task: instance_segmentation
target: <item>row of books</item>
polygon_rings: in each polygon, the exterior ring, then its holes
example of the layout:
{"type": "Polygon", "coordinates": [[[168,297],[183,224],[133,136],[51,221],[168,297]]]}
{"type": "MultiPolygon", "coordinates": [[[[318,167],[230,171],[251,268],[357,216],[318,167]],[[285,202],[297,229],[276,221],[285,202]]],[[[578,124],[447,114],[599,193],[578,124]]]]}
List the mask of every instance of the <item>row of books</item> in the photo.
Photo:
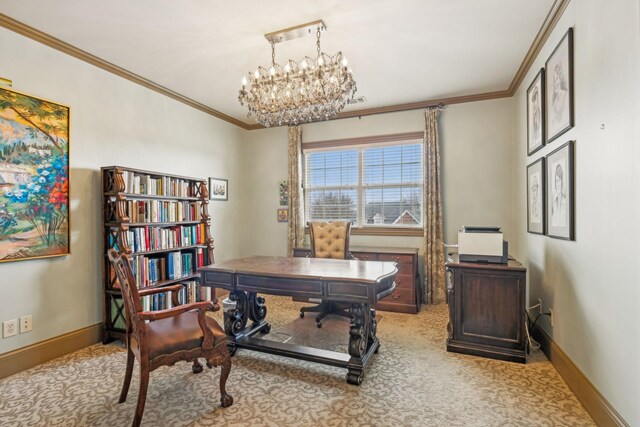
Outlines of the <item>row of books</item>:
{"type": "MultiPolygon", "coordinates": [[[[197,281],[188,281],[180,283],[184,286],[178,295],[178,300],[180,304],[187,304],[199,301],[207,301],[211,300],[211,288],[209,287],[201,286],[197,281]]],[[[142,298],[143,311],[151,311],[167,309],[173,307],[171,292],[167,292],[146,296],[142,298]]]]}
{"type": "Polygon", "coordinates": [[[132,257],[132,268],[136,285],[139,288],[154,285],[162,281],[179,279],[194,274],[197,268],[203,266],[205,262],[204,248],[195,248],[194,250],[182,252],[171,252],[159,257],[136,256],[132,257]]]}
{"type": "Polygon", "coordinates": [[[168,222],[191,221],[199,221],[202,219],[200,202],[153,200],[142,201],[138,200],[127,200],[127,212],[130,222],[168,222]]]}
{"type": "Polygon", "coordinates": [[[176,226],[165,228],[149,226],[131,228],[127,232],[127,242],[129,247],[135,252],[172,249],[200,244],[205,244],[205,224],[200,224],[189,226],[176,226]]]}
{"type": "Polygon", "coordinates": [[[165,176],[153,177],[146,174],[140,174],[129,171],[124,171],[123,176],[125,184],[125,192],[127,193],[181,197],[192,197],[194,193],[192,188],[191,181],[165,176]]]}

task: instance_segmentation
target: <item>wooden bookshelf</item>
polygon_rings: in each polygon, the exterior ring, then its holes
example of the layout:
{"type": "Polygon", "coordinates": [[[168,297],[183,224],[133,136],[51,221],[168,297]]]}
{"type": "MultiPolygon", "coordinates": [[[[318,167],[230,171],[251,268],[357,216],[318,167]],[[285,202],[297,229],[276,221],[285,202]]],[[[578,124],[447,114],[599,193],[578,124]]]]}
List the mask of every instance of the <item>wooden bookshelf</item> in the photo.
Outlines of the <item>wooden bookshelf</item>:
{"type": "MultiPolygon", "coordinates": [[[[206,299],[211,297],[211,289],[198,286],[200,278],[197,267],[214,263],[213,242],[210,230],[210,217],[208,213],[209,194],[206,180],[118,166],[101,167],[103,251],[103,342],[107,343],[115,339],[124,339],[125,327],[124,308],[118,281],[106,254],[112,247],[127,256],[132,265],[139,288],[155,288],[182,283],[185,287],[183,299],[206,299]]],[[[166,308],[170,298],[154,297],[144,301],[151,310],[166,308]]]]}

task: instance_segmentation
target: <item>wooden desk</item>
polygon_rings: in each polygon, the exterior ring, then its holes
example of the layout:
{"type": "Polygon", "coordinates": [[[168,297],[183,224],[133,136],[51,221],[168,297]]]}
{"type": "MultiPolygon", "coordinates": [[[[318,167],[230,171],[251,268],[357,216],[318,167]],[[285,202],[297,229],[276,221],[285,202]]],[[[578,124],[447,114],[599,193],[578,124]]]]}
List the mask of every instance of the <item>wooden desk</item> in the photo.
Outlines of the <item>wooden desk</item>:
{"type": "Polygon", "coordinates": [[[365,367],[380,345],[376,335],[377,321],[374,306],[378,300],[392,293],[395,288],[394,277],[398,270],[394,262],[337,260],[330,259],[274,257],[251,257],[242,259],[232,260],[200,268],[202,285],[227,289],[230,296],[223,301],[225,331],[229,337],[229,348],[233,356],[237,348],[243,348],[346,368],[348,372],[346,378],[348,383],[358,385],[363,381],[365,367]],[[320,299],[324,300],[351,304],[352,321],[349,330],[349,354],[271,341],[252,337],[259,333],[269,333],[271,326],[265,320],[267,309],[264,299],[258,293],[320,299]],[[249,318],[253,324],[247,326],[249,318]]]}
{"type": "MultiPolygon", "coordinates": [[[[421,301],[420,288],[420,277],[418,269],[418,248],[412,248],[376,247],[356,246],[352,246],[348,249],[356,259],[361,260],[390,261],[398,263],[398,272],[395,278],[396,288],[394,292],[383,300],[378,302],[375,307],[376,310],[395,312],[408,313],[416,314],[420,309],[421,301]]],[[[309,247],[298,247],[294,249],[294,257],[305,257],[310,256],[311,251],[309,247]]]]}
{"type": "Polygon", "coordinates": [[[457,255],[449,257],[446,267],[449,274],[447,283],[449,312],[448,337],[446,343],[448,351],[522,363],[526,363],[525,314],[526,270],[520,263],[514,260],[509,260],[508,264],[486,264],[459,262],[457,255]]]}

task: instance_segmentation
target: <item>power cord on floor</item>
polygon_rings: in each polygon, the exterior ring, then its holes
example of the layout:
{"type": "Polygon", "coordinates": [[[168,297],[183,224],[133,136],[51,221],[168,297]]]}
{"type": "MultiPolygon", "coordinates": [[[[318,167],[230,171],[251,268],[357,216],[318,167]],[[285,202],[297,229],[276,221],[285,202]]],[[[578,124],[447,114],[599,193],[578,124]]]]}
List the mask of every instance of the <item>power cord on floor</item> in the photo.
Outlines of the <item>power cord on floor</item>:
{"type": "Polygon", "coordinates": [[[540,344],[532,338],[530,332],[535,326],[540,318],[545,315],[550,316],[551,314],[550,312],[540,313],[536,316],[532,324],[529,324],[530,320],[529,315],[530,317],[529,309],[533,308],[537,308],[537,305],[525,310],[525,317],[527,322],[526,333],[529,346],[529,352],[531,349],[536,350],[540,349],[540,344]]]}

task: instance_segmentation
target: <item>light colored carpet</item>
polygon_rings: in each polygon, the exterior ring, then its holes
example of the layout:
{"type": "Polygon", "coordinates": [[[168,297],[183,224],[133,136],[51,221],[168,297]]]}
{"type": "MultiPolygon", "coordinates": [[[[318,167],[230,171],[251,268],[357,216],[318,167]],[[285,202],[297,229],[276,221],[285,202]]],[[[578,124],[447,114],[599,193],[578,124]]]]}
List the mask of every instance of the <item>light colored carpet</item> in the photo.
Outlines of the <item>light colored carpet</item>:
{"type": "MultiPolygon", "coordinates": [[[[190,365],[183,362],[156,370],[151,375],[143,425],[154,426],[592,426],[593,422],[553,367],[541,353],[533,353],[525,365],[445,352],[447,312],[445,305],[426,307],[417,316],[382,312],[378,330],[381,347],[366,370],[364,382],[360,387],[347,384],[344,378],[347,370],[239,349],[235,357],[227,388],[235,400],[233,407],[220,408],[218,383],[219,371],[206,369],[202,374],[192,375],[190,365]]],[[[127,355],[118,342],[108,345],[94,345],[0,381],[0,426],[130,426],[135,408],[138,386],[137,364],[126,404],[117,404],[127,355]]],[[[323,328],[317,330],[312,314],[301,320],[298,315],[299,304],[287,298],[267,296],[268,317],[273,326],[270,339],[292,342],[312,342],[319,347],[345,350],[347,343],[347,320],[335,317],[328,320],[323,328]]]]}

